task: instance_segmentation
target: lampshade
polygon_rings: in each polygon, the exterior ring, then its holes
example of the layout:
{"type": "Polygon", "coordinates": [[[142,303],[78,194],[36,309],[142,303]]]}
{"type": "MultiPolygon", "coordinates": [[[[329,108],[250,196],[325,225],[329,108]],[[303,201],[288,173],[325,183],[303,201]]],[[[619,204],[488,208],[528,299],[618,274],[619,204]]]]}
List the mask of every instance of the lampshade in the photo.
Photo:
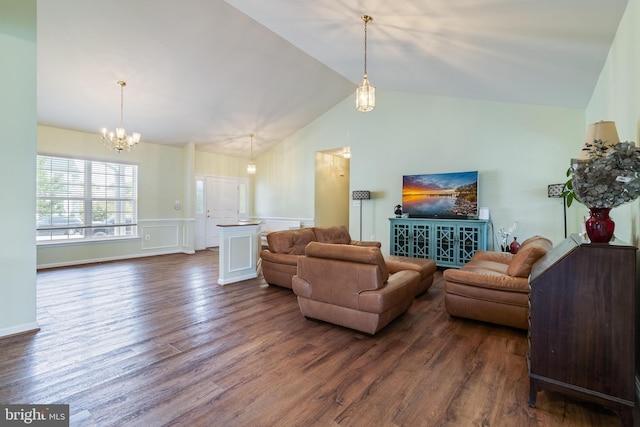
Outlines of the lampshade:
{"type": "Polygon", "coordinates": [[[548,185],[548,197],[553,198],[561,197],[561,195],[564,189],[564,184],[560,183],[562,184],[554,184],[548,185]]]}
{"type": "MultiPolygon", "coordinates": [[[[599,140],[603,141],[605,146],[608,147],[616,144],[620,142],[616,127],[614,121],[598,121],[600,122],[593,123],[588,126],[585,138],[585,149],[587,144],[593,144],[594,141],[599,140]]],[[[589,159],[588,151],[582,150],[579,159],[584,160],[589,159]]]]}
{"type": "Polygon", "coordinates": [[[371,198],[370,191],[362,190],[352,191],[352,199],[355,200],[368,200],[371,198]]]}

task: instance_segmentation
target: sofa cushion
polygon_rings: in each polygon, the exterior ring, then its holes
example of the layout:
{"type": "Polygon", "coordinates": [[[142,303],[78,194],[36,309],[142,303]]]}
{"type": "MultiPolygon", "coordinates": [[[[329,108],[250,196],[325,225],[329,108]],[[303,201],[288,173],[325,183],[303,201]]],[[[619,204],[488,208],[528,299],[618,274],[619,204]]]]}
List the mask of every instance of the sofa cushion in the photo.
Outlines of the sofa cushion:
{"type": "Polygon", "coordinates": [[[522,242],[520,248],[526,247],[527,246],[532,243],[537,242],[543,242],[549,245],[550,246],[552,246],[552,242],[548,239],[544,237],[539,235],[536,235],[529,238],[528,238],[522,242]]]}
{"type": "Polygon", "coordinates": [[[379,248],[375,247],[356,246],[348,245],[340,245],[316,242],[310,242],[306,248],[306,255],[310,257],[323,258],[339,260],[359,263],[377,265],[379,268],[383,283],[387,281],[389,277],[388,270],[383,256],[379,248]]]}
{"type": "Polygon", "coordinates": [[[351,237],[349,232],[346,226],[334,226],[332,227],[314,227],[313,230],[315,234],[315,241],[322,243],[345,244],[351,244],[351,237]]]}
{"type": "Polygon", "coordinates": [[[472,255],[471,261],[489,261],[507,265],[513,260],[514,255],[509,252],[499,252],[483,250],[478,250],[472,255]]]}
{"type": "Polygon", "coordinates": [[[445,286],[446,292],[449,292],[453,283],[461,284],[470,288],[477,287],[499,291],[529,293],[529,287],[527,278],[510,276],[493,271],[473,268],[468,269],[464,268],[459,270],[455,269],[448,269],[443,272],[443,277],[445,280],[445,286]]]}
{"type": "Polygon", "coordinates": [[[472,271],[480,271],[484,272],[489,271],[507,275],[508,265],[503,263],[489,260],[479,259],[472,259],[460,268],[461,270],[472,271]]]}
{"type": "Polygon", "coordinates": [[[541,238],[527,243],[523,248],[522,246],[509,265],[507,272],[508,276],[519,277],[527,277],[530,275],[533,264],[548,252],[552,246],[551,242],[545,238],[541,238]]]}
{"type": "Polygon", "coordinates": [[[278,231],[267,234],[267,240],[269,249],[271,252],[295,255],[305,255],[305,249],[308,243],[316,240],[314,231],[310,228],[304,228],[302,229],[278,231]]]}

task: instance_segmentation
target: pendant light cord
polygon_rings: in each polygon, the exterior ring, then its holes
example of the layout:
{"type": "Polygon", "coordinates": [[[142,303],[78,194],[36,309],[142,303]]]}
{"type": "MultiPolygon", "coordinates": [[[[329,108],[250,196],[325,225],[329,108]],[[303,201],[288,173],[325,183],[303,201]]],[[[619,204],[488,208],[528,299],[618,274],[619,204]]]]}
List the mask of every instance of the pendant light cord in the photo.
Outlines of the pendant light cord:
{"type": "Polygon", "coordinates": [[[366,15],[364,17],[363,15],[364,25],[364,74],[367,75],[367,24],[370,19],[371,18],[366,15]]]}

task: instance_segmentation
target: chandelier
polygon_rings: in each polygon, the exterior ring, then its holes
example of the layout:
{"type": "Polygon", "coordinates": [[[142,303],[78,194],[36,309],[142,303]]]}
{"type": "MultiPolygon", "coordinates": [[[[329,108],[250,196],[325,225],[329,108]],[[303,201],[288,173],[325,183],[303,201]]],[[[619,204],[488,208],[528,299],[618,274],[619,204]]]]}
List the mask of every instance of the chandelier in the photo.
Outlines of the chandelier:
{"type": "Polygon", "coordinates": [[[120,127],[116,128],[115,132],[108,132],[106,128],[102,129],[102,138],[104,145],[113,150],[120,152],[125,151],[129,152],[134,150],[140,141],[141,135],[140,133],[134,132],[130,135],[127,134],[123,126],[123,89],[126,84],[123,80],[117,82],[121,89],[120,118],[120,127]]]}
{"type": "Polygon", "coordinates": [[[248,165],[247,166],[247,173],[252,175],[256,174],[256,166],[252,158],[252,148],[254,133],[251,133],[250,136],[251,140],[250,145],[250,161],[248,165]]]}
{"type": "Polygon", "coordinates": [[[363,112],[371,112],[375,107],[375,87],[370,84],[367,77],[367,24],[374,19],[368,15],[364,15],[360,18],[364,21],[364,74],[363,79],[356,92],[356,110],[363,112]]]}

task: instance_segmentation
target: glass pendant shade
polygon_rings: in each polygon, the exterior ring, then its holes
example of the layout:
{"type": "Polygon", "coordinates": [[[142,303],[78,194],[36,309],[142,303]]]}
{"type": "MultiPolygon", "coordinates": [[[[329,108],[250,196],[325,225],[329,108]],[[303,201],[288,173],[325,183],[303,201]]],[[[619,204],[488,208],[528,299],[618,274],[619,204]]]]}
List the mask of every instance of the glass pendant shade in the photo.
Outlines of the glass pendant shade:
{"type": "Polygon", "coordinates": [[[366,73],[363,77],[362,83],[358,86],[356,94],[356,110],[363,112],[368,112],[372,111],[375,107],[375,87],[370,84],[368,80],[366,73]]]}
{"type": "Polygon", "coordinates": [[[254,162],[252,161],[248,163],[247,169],[247,173],[250,174],[256,174],[256,166],[254,162]]]}

